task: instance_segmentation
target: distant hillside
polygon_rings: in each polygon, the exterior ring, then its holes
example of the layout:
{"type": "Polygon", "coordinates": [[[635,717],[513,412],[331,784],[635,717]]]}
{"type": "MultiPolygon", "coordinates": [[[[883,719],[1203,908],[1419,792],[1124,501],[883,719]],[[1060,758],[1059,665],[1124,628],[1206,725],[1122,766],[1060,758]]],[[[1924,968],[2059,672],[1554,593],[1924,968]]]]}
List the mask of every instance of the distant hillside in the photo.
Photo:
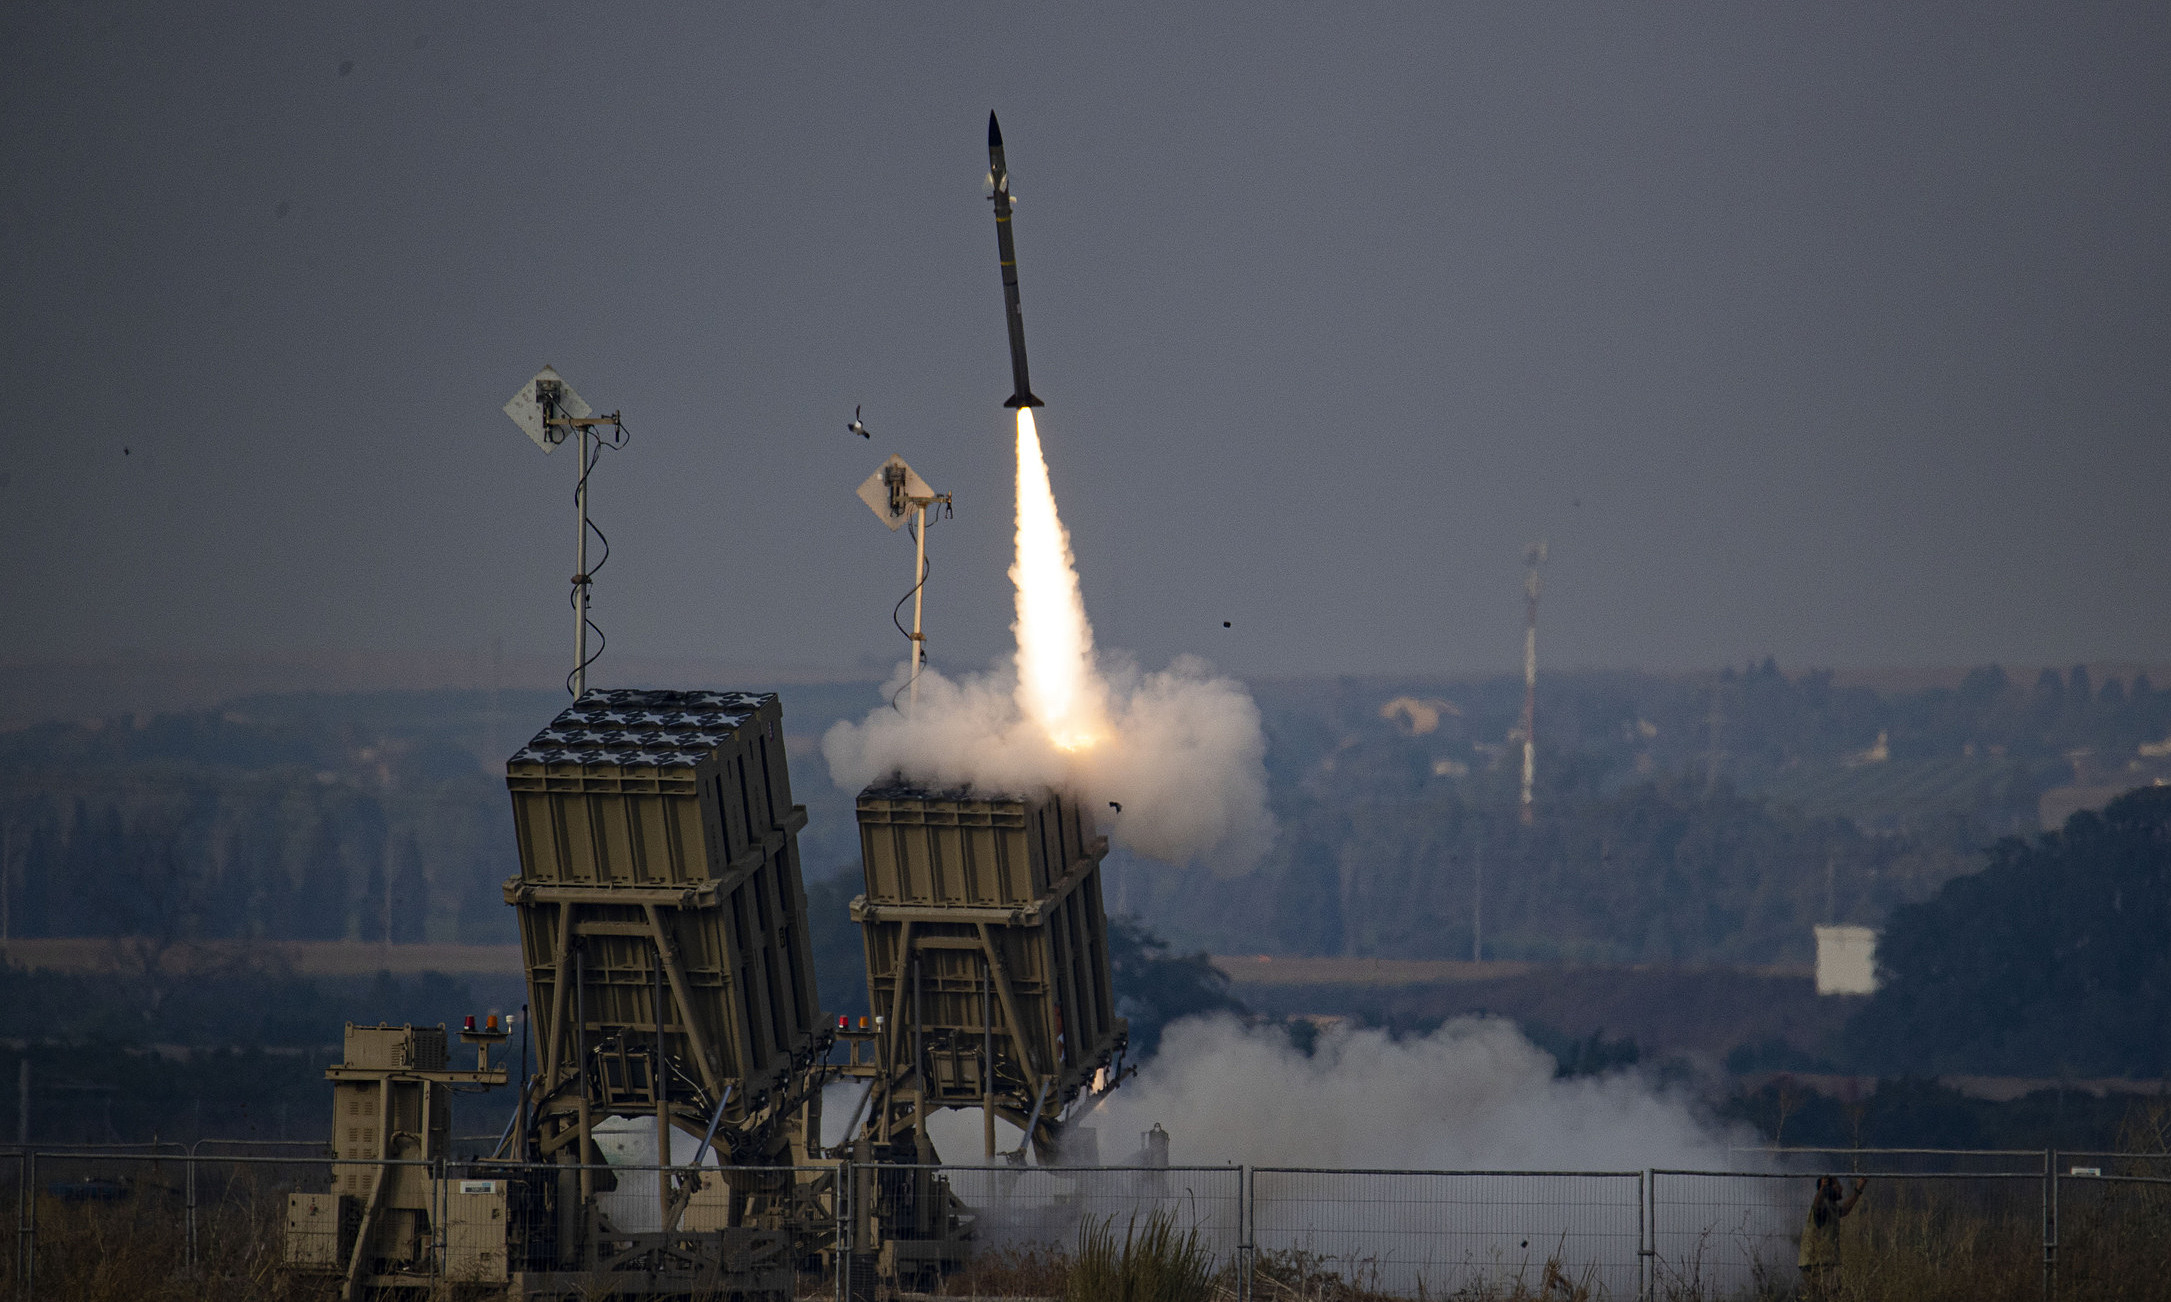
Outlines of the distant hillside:
{"type": "Polygon", "coordinates": [[[1179,944],[1223,951],[1469,958],[1481,915],[1486,957],[1625,962],[1803,963],[1811,960],[1811,925],[1826,921],[1880,924],[1894,906],[1926,898],[1949,878],[1981,867],[1981,851],[2000,837],[2034,830],[2048,793],[2080,787],[2106,794],[2171,775],[2171,694],[2142,675],[2096,682],[2084,667],[2019,683],[1994,666],[1956,675],[1957,684],[1896,693],[1840,684],[1828,671],[1788,675],[1770,664],[1695,677],[1557,672],[1540,680],[1537,817],[1528,829],[1518,821],[1520,679],[1364,678],[1265,681],[1254,685],[1267,721],[1276,846],[1260,871],[1232,882],[1140,864],[1119,864],[1108,891],[1114,906],[1138,910],[1179,944]]]}
{"type": "Polygon", "coordinates": [[[1949,883],[1932,898],[1896,911],[1879,948],[1885,983],[1848,1029],[1855,1054],[1871,1064],[1933,1071],[2159,1077],[2171,1074],[2171,1046],[2163,1034],[2171,1019],[2171,951],[2164,942],[2171,927],[2171,787],[2138,790],[2113,802],[2103,813],[2077,812],[2059,832],[1999,844],[1982,872],[1949,883]]]}

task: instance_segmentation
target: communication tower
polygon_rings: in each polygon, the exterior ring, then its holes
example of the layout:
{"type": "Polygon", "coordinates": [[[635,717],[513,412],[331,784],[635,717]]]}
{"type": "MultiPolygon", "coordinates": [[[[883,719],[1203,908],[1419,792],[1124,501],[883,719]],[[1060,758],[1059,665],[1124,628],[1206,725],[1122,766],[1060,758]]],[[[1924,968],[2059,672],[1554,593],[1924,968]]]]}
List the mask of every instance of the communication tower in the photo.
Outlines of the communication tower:
{"type": "Polygon", "coordinates": [[[1534,823],[1535,730],[1535,690],[1537,670],[1537,619],[1543,567],[1547,560],[1548,544],[1541,540],[1526,546],[1524,556],[1526,567],[1525,583],[1526,613],[1523,664],[1525,690],[1520,725],[1523,748],[1520,793],[1520,821],[1526,827],[1534,823]]]}

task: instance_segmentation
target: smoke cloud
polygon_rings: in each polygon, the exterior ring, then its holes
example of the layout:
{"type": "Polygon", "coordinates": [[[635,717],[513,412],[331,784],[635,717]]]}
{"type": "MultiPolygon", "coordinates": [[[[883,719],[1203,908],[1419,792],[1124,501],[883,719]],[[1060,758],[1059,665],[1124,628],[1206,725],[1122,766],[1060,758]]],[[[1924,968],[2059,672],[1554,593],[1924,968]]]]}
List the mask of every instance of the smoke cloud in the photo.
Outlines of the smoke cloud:
{"type": "MultiPolygon", "coordinates": [[[[1163,1051],[1133,1079],[1076,1118],[1063,1146],[1072,1166],[988,1178],[956,1173],[952,1183],[978,1212],[983,1242],[1074,1244],[1083,1215],[1115,1218],[1165,1210],[1226,1260],[1240,1243],[1236,1163],[1251,1167],[1252,1242],[1265,1259],[1341,1278],[1376,1296],[1550,1296],[1556,1271],[1572,1295],[1639,1296],[1641,1242],[1656,1249],[1650,1266],[1684,1294],[1729,1296],[1787,1271],[1810,1186],[1740,1148],[1754,1136],[1707,1120],[1691,1101],[1634,1073],[1556,1080],[1554,1060],[1502,1019],[1465,1019],[1399,1042],[1376,1030],[1329,1029],[1307,1057],[1281,1031],[1220,1016],[1172,1025],[1163,1051]],[[1144,1134],[1157,1124],[1169,1134],[1168,1171],[1145,1170],[1144,1134]],[[1648,1207],[1659,1216],[1645,1239],[1644,1170],[1668,1172],[1648,1207]]],[[[928,1126],[939,1153],[954,1163],[983,1161],[979,1115],[938,1112],[928,1126]]],[[[1022,1136],[1004,1122],[996,1142],[1007,1151],[1022,1136]]]]}
{"type": "Polygon", "coordinates": [[[1426,1036],[1395,1040],[1380,1030],[1331,1028],[1321,1034],[1310,1057],[1296,1049],[1279,1026],[1255,1027],[1218,1016],[1177,1022],[1165,1032],[1166,1049],[1101,1104],[1089,1122],[1100,1133],[1103,1158],[1114,1160],[1156,1122],[1170,1132],[1173,1163],[1424,1169],[1562,1170],[1727,1169],[1738,1161],[1729,1144],[1749,1142],[1700,1117],[1690,1103],[1633,1073],[1556,1080],[1554,1059],[1501,1018],[1458,1018],[1426,1036]]]}
{"type": "Polygon", "coordinates": [[[1273,830],[1265,799],[1264,736],[1257,707],[1242,685],[1187,655],[1160,672],[1143,672],[1128,663],[1101,664],[1094,683],[1104,695],[1107,730],[1089,747],[1066,751],[1021,707],[1014,671],[1003,668],[954,680],[923,668],[916,707],[909,715],[901,707],[909,670],[901,666],[883,691],[900,704],[877,708],[862,722],[841,721],[827,732],[821,746],[835,782],[849,791],[893,773],[936,786],[966,785],[993,791],[1027,791],[1048,786],[1080,794],[1113,842],[1147,858],[1178,865],[1196,862],[1224,875],[1248,871],[1263,857],[1273,830]]]}
{"type": "MultiPolygon", "coordinates": [[[[1703,1118],[1692,1103],[1634,1073],[1556,1080],[1554,1060],[1503,1019],[1464,1019],[1400,1042],[1377,1030],[1335,1028],[1322,1034],[1309,1057],[1293,1047],[1280,1027],[1257,1028],[1220,1016],[1174,1024],[1163,1052],[1085,1118],[1102,1162],[1139,1162],[1142,1134],[1158,1123],[1170,1135],[1168,1176],[1132,1176],[1136,1207],[1162,1207],[1206,1230],[1215,1251],[1228,1252],[1235,1242],[1207,1205],[1224,1162],[1253,1167],[1253,1243],[1270,1258],[1311,1263],[1377,1294],[1396,1296],[1551,1296],[1553,1282],[1617,1297],[1637,1294],[1641,1170],[1769,1171],[1729,1145],[1753,1141],[1703,1118]]],[[[1676,1177],[1656,1203],[1664,1214],[1651,1239],[1662,1279],[1693,1278],[1728,1296],[1791,1262],[1790,1224],[1798,1224],[1807,1183],[1745,1176],[1676,1177]]]]}

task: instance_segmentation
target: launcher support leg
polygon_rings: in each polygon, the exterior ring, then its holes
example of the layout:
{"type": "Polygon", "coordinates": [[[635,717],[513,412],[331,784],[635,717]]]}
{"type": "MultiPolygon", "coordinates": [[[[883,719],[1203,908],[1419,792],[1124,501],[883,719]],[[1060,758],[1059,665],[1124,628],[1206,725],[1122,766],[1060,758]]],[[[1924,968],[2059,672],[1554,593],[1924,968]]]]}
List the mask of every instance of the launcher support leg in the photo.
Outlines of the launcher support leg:
{"type": "MultiPolygon", "coordinates": [[[[913,951],[914,922],[908,918],[900,927],[898,952],[894,961],[893,974],[892,1005],[883,1033],[884,1081],[895,1081],[899,1071],[900,1027],[904,1011],[906,984],[906,969],[913,951]]],[[[893,1095],[891,1089],[885,1086],[880,1134],[881,1140],[886,1143],[892,1134],[893,1095]]]]}
{"type": "MultiPolygon", "coordinates": [[[[670,940],[657,906],[644,904],[644,912],[653,933],[655,944],[671,989],[673,999],[682,1010],[693,1008],[680,959],[670,940]]],[[[699,1018],[690,1015],[682,1017],[706,1088],[711,1097],[720,1097],[722,1088],[716,1076],[713,1056],[699,1018]]]]}
{"type": "Polygon", "coordinates": [[[573,904],[569,901],[560,902],[558,912],[555,961],[548,1041],[545,1047],[544,1088],[547,1092],[559,1082],[563,1063],[564,1038],[563,1031],[572,967],[573,904]]]}
{"type": "Polygon", "coordinates": [[[998,947],[987,923],[978,923],[977,929],[995,987],[1002,1005],[1014,1046],[1028,1071],[1037,1076],[1042,1074],[1035,1054],[1025,1032],[1025,1024],[1020,1015],[998,947]]]}
{"type": "Polygon", "coordinates": [[[983,1054],[981,1071],[983,1090],[984,1157],[992,1165],[996,1151],[996,1141],[994,1091],[994,1060],[990,964],[984,957],[982,974],[980,1007],[983,1023],[983,1054]]]}

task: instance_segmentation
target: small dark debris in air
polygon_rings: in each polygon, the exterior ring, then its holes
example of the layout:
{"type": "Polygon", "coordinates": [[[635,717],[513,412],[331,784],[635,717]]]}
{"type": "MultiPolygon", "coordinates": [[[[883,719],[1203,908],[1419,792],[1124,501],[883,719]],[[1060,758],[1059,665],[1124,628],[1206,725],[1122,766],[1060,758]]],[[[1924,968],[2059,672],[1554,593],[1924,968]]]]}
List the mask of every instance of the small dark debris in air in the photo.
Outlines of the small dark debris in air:
{"type": "Polygon", "coordinates": [[[1122,807],[1120,803],[1115,801],[1109,801],[1108,803],[1111,808],[1118,813],[1122,813],[1122,807]]]}
{"type": "Polygon", "coordinates": [[[124,446],[123,451],[124,457],[132,455],[131,448],[124,446]]]}
{"type": "Polygon", "coordinates": [[[338,76],[345,77],[351,74],[355,65],[353,60],[347,59],[340,62],[338,69],[338,76]]]}
{"type": "Polygon", "coordinates": [[[1221,623],[1224,628],[1231,628],[1232,626],[1231,622],[1226,620],[1221,623]]]}
{"type": "Polygon", "coordinates": [[[1529,1244],[1527,1240],[1525,1240],[1520,1243],[1521,1248],[1526,1249],[1528,1248],[1529,1244]]]}

